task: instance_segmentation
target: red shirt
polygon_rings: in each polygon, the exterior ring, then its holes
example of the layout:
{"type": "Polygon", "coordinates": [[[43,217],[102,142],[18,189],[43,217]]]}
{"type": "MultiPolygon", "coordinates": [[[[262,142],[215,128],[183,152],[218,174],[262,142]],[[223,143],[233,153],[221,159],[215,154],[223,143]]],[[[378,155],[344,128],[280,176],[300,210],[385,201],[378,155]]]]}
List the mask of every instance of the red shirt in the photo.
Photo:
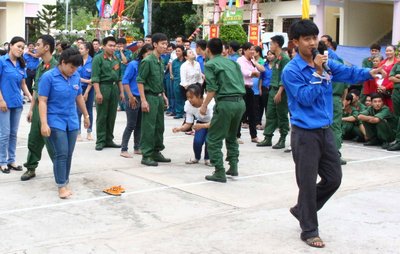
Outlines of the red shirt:
{"type": "Polygon", "coordinates": [[[384,68],[383,69],[387,74],[387,75],[384,79],[382,83],[382,87],[383,86],[388,90],[392,90],[393,88],[393,82],[391,81],[389,81],[389,75],[393,67],[398,61],[396,57],[395,57],[392,64],[388,65],[385,65],[385,64],[387,60],[388,59],[382,60],[379,66],[380,67],[384,68]]]}

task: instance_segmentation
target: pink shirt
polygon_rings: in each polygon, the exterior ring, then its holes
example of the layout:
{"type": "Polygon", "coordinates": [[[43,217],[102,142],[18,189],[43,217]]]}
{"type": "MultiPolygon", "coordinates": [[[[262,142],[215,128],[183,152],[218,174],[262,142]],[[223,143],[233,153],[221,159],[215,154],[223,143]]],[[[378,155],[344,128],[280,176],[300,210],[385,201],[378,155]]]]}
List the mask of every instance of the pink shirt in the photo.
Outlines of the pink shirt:
{"type": "Polygon", "coordinates": [[[237,63],[240,65],[242,74],[243,74],[244,82],[246,86],[253,86],[252,73],[252,72],[257,71],[258,73],[258,71],[251,61],[252,60],[247,60],[245,56],[242,56],[238,58],[237,63]]]}

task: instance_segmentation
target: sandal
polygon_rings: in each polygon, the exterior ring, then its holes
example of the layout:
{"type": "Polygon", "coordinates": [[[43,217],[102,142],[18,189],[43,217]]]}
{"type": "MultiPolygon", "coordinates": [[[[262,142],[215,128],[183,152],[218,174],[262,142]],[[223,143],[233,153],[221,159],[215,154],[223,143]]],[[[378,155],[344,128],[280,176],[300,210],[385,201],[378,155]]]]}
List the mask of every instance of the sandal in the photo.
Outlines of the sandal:
{"type": "Polygon", "coordinates": [[[317,237],[313,237],[303,240],[306,244],[312,247],[319,248],[324,248],[325,246],[325,245],[322,240],[319,236],[315,236],[317,237]]]}
{"type": "Polygon", "coordinates": [[[11,173],[10,172],[10,169],[7,167],[0,167],[1,172],[7,174],[11,173]]]}
{"type": "Polygon", "coordinates": [[[187,164],[196,164],[200,161],[199,160],[193,159],[189,159],[189,160],[184,163],[187,164]]]}
{"type": "Polygon", "coordinates": [[[23,170],[22,166],[18,165],[19,166],[13,166],[12,164],[8,164],[7,166],[9,170],[22,171],[23,170]]]}
{"type": "Polygon", "coordinates": [[[214,167],[214,165],[209,161],[211,160],[205,160],[204,163],[205,165],[210,167],[214,167]]]}

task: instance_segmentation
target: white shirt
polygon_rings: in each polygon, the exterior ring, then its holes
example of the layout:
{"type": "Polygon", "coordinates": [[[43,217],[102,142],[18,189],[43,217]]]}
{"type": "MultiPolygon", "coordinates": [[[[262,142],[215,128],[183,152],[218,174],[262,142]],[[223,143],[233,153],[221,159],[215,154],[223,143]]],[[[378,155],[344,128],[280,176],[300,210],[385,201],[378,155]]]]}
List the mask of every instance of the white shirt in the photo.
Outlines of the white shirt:
{"type": "Polygon", "coordinates": [[[173,50],[170,56],[169,63],[172,63],[174,59],[175,60],[177,58],[176,51],[177,50],[173,50]]]}
{"type": "Polygon", "coordinates": [[[196,61],[193,62],[193,66],[189,61],[184,61],[186,62],[182,64],[180,71],[181,82],[180,85],[184,87],[186,87],[192,84],[200,83],[201,85],[203,82],[202,73],[201,71],[200,64],[196,61]]]}
{"type": "Polygon", "coordinates": [[[188,100],[185,103],[184,110],[186,113],[186,122],[189,123],[194,123],[195,118],[199,121],[206,123],[210,122],[213,115],[213,108],[215,104],[215,102],[213,98],[208,105],[207,108],[206,115],[200,115],[200,111],[199,113],[200,108],[195,108],[197,107],[192,106],[188,100]]]}

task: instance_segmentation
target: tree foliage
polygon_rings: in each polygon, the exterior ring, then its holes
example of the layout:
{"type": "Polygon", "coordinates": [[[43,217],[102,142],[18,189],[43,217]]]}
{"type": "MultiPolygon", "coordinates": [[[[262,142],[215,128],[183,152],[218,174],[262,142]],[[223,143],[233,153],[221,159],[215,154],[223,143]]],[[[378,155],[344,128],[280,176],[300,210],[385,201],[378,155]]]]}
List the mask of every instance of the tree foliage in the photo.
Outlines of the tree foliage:
{"type": "Polygon", "coordinates": [[[220,39],[225,42],[229,42],[234,40],[240,43],[241,44],[245,44],[243,43],[247,42],[247,37],[246,33],[241,25],[227,25],[223,26],[220,26],[220,39]]]}
{"type": "Polygon", "coordinates": [[[56,17],[57,11],[56,6],[52,5],[43,5],[43,9],[41,10],[37,13],[38,21],[39,32],[43,34],[50,34],[51,29],[53,29],[56,25],[56,17]]]}

